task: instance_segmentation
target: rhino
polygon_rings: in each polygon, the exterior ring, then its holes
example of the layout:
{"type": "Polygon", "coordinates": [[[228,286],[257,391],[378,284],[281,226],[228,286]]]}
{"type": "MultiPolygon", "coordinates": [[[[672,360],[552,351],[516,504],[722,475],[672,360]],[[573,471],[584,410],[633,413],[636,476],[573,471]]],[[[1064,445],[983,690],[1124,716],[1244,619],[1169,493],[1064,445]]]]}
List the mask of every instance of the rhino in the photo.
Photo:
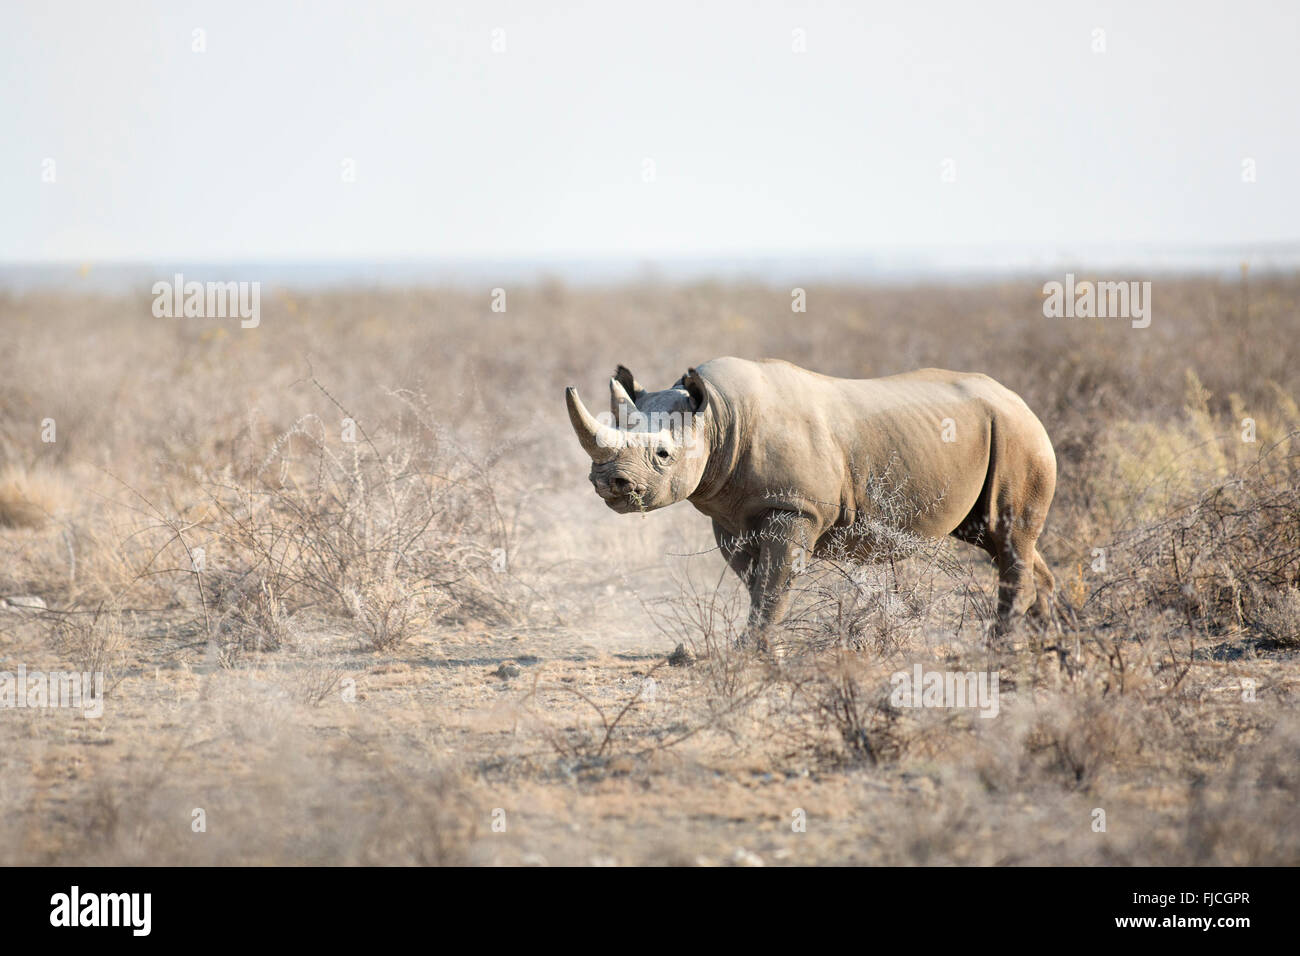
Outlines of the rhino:
{"type": "Polygon", "coordinates": [[[565,391],[571,425],[592,463],[589,480],[610,509],[619,513],[648,512],[685,500],[709,518],[721,554],[748,589],[751,604],[745,636],[762,636],[786,617],[791,601],[790,579],[809,555],[846,557],[867,563],[883,557],[881,523],[922,538],[951,536],[986,550],[998,569],[996,634],[1005,633],[1022,614],[1048,619],[1055,581],[1037,546],[1055,489],[1056,455],[1044,426],[1018,395],[986,375],[927,368],[880,378],[849,380],[819,374],[780,360],[722,357],[691,368],[668,389],[648,392],[622,364],[610,380],[610,413],[593,416],[572,386],[565,391]]]}

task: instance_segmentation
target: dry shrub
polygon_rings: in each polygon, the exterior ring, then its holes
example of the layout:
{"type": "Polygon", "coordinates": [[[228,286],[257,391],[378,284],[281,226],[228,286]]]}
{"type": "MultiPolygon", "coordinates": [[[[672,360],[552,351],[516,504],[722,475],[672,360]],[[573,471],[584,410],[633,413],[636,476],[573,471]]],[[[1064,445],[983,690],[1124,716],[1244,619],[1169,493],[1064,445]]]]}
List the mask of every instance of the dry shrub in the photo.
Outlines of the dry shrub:
{"type": "Polygon", "coordinates": [[[130,636],[138,625],[132,616],[113,611],[102,610],[91,615],[77,614],[64,616],[57,624],[55,634],[55,646],[60,655],[71,662],[79,672],[104,675],[105,694],[123,680],[128,661],[127,656],[130,645],[130,636]]]}
{"type": "Polygon", "coordinates": [[[756,657],[739,647],[744,629],[745,600],[738,588],[722,589],[722,579],[712,588],[703,588],[693,576],[683,573],[677,576],[677,593],[663,600],[653,609],[650,618],[672,645],[688,649],[694,688],[692,702],[704,711],[696,720],[697,726],[707,726],[728,735],[738,743],[743,737],[749,710],[769,689],[771,677],[766,668],[756,665],[756,657]]]}
{"type": "Polygon", "coordinates": [[[724,734],[738,751],[758,749],[775,759],[813,760],[828,765],[874,764],[925,746],[957,719],[952,712],[912,711],[906,714],[890,704],[892,673],[909,664],[922,636],[944,627],[960,628],[967,615],[974,634],[984,633],[981,620],[963,610],[967,588],[959,567],[941,547],[898,535],[895,542],[919,558],[907,574],[900,575],[894,561],[866,567],[848,565],[846,557],[813,560],[795,583],[800,592],[797,611],[763,651],[742,640],[744,604],[737,589],[702,589],[686,579],[656,618],[668,637],[691,648],[695,659],[683,717],[691,735],[706,731],[724,734]]]}
{"type": "Polygon", "coordinates": [[[412,589],[397,574],[395,568],[389,568],[382,577],[365,579],[354,589],[345,592],[344,597],[350,612],[366,643],[375,650],[385,650],[402,643],[425,628],[432,616],[427,600],[432,589],[426,582],[420,582],[412,589]]]}
{"type": "Polygon", "coordinates": [[[783,733],[795,749],[829,757],[833,761],[876,764],[879,759],[890,759],[900,750],[900,742],[894,732],[897,713],[889,704],[889,683],[878,663],[849,648],[838,647],[821,654],[815,653],[785,662],[781,676],[783,684],[788,687],[792,710],[783,733]]]}
{"type": "Polygon", "coordinates": [[[1047,692],[1033,695],[1031,725],[1020,743],[1028,759],[1020,762],[1017,785],[1032,777],[1031,769],[1070,789],[1086,789],[1094,785],[1104,773],[1125,765],[1138,750],[1144,729],[1131,700],[1099,691],[1094,683],[1072,684],[1067,692],[1047,692]]]}
{"type": "Polygon", "coordinates": [[[1165,517],[1119,535],[1109,549],[1114,567],[1086,603],[1086,610],[1100,623],[1132,622],[1134,615],[1172,611],[1190,630],[1215,636],[1244,631],[1272,639],[1288,640],[1285,627],[1279,627],[1277,609],[1300,579],[1300,433],[1294,433],[1262,450],[1257,459],[1208,485],[1189,501],[1171,504],[1165,517]]]}
{"type": "Polygon", "coordinates": [[[929,635],[980,637],[993,620],[994,576],[990,572],[980,581],[973,572],[989,565],[980,552],[945,539],[928,539],[902,528],[897,515],[862,517],[849,530],[870,542],[874,560],[862,563],[847,550],[843,534],[830,541],[825,555],[809,562],[806,570],[792,580],[796,594],[791,613],[783,626],[794,642],[805,648],[840,647],[869,650],[878,657],[893,658],[929,635]]]}
{"type": "Polygon", "coordinates": [[[987,594],[993,579],[978,582],[948,542],[923,538],[902,528],[901,516],[908,507],[895,495],[873,515],[859,519],[852,528],[853,536],[870,541],[875,561],[859,563],[843,545],[846,535],[830,542],[826,555],[811,562],[805,572],[795,578],[796,602],[787,623],[779,677],[792,707],[784,731],[792,749],[819,753],[837,762],[876,764],[878,760],[896,761],[910,751],[926,749],[936,732],[948,732],[956,715],[951,711],[901,710],[891,704],[891,675],[933,655],[925,645],[937,643],[950,648],[958,641],[981,645],[994,611],[987,594]]]}
{"type": "MultiPolygon", "coordinates": [[[[355,419],[355,441],[346,441],[315,414],[300,419],[251,464],[234,462],[203,485],[216,517],[210,530],[238,569],[238,575],[257,583],[243,591],[246,609],[235,616],[257,634],[271,637],[266,650],[281,644],[292,613],[309,607],[351,619],[369,646],[389,649],[435,621],[454,619],[468,607],[481,619],[500,621],[514,614],[513,595],[499,557],[508,552],[510,528],[498,509],[487,464],[460,450],[445,431],[432,425],[411,396],[401,394],[391,429],[371,434],[355,419]]],[[[253,427],[242,435],[247,457],[253,457],[253,427]]]]}
{"type": "Polygon", "coordinates": [[[346,661],[333,657],[319,656],[305,662],[297,668],[288,681],[294,699],[313,707],[320,706],[334,693],[350,670],[346,661]]]}
{"type": "Polygon", "coordinates": [[[297,617],[276,594],[274,583],[261,576],[247,575],[232,581],[232,575],[207,575],[208,587],[205,597],[223,612],[212,627],[221,662],[225,666],[234,666],[246,652],[270,652],[294,646],[299,630],[297,617]]]}
{"type": "Polygon", "coordinates": [[[1272,646],[1280,648],[1300,648],[1300,589],[1289,587],[1265,594],[1253,603],[1255,612],[1251,623],[1272,646]]]}

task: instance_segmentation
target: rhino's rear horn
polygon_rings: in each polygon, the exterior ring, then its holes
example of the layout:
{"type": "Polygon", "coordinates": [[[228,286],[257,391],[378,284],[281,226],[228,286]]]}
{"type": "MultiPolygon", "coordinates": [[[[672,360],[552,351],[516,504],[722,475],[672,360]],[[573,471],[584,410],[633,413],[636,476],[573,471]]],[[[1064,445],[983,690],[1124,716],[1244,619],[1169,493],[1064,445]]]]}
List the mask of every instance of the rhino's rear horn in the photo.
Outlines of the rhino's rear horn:
{"type": "Polygon", "coordinates": [[[617,378],[610,378],[610,409],[617,422],[632,421],[636,412],[636,402],[617,378]]]}
{"type": "Polygon", "coordinates": [[[565,394],[569,417],[573,428],[583,448],[594,461],[599,464],[613,459],[623,444],[623,437],[619,430],[599,422],[589,413],[578,396],[576,389],[568,387],[565,394]]]}

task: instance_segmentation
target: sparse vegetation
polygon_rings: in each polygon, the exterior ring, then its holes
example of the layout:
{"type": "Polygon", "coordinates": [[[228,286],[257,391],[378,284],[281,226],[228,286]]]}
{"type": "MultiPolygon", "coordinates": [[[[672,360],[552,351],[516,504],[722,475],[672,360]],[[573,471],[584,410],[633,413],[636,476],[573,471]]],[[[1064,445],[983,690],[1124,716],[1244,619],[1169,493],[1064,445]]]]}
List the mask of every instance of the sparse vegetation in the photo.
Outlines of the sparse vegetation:
{"type": "Polygon", "coordinates": [[[1157,281],[1152,327],[1043,318],[1038,284],[808,290],[809,314],[792,323],[787,292],[754,285],[511,290],[509,315],[489,314],[480,294],[455,290],[281,294],[265,301],[259,329],[151,317],[147,298],[0,295],[0,323],[24,329],[24,360],[0,384],[0,596],[42,599],[0,608],[0,668],[104,670],[111,692],[101,719],[41,709],[0,709],[0,862],[192,863],[726,862],[748,854],[772,863],[1287,864],[1300,863],[1300,718],[1300,357],[1293,333],[1300,277],[1272,277],[1231,284],[1192,278],[1157,281]],[[564,384],[600,382],[622,360],[664,385],[693,363],[722,354],[781,357],[835,376],[873,376],[930,364],[989,373],[1020,393],[1047,425],[1060,461],[1057,495],[1041,545],[1062,597],[1057,620],[990,643],[994,571],[980,551],[878,531],[890,559],[864,569],[830,555],[799,575],[796,607],[773,656],[736,646],[747,607],[702,518],[686,505],[649,515],[613,516],[591,492],[560,401],[564,384]],[[1000,674],[999,712],[897,705],[891,676],[914,668],[1000,674]],[[622,316],[617,341],[592,341],[593,322],[622,316]],[[807,832],[790,830],[793,809],[807,812],[807,832]],[[57,441],[42,442],[42,420],[57,422],[57,441]],[[205,809],[206,832],[191,829],[195,808],[205,809]]]}

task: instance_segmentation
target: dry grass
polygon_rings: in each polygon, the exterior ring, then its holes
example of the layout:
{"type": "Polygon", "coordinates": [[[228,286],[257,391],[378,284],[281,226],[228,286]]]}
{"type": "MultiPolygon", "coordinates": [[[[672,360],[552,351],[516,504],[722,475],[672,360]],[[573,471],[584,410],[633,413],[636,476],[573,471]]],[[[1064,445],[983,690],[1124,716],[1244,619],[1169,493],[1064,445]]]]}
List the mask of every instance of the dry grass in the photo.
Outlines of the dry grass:
{"type": "Polygon", "coordinates": [[[0,528],[37,528],[45,525],[67,510],[71,499],[71,493],[67,483],[56,474],[44,469],[33,471],[9,465],[0,474],[0,528]]]}
{"type": "Polygon", "coordinates": [[[808,316],[790,315],[788,290],[723,286],[511,289],[509,314],[490,313],[487,293],[460,289],[268,295],[259,329],[151,317],[148,298],[0,297],[0,322],[24,329],[26,362],[0,381],[0,596],[39,595],[49,609],[0,608],[0,668],[104,670],[111,688],[102,719],[30,708],[0,711],[0,862],[735,863],[1300,863],[1297,689],[1300,673],[1300,363],[1293,332],[1300,278],[1280,277],[1239,284],[1187,278],[1156,281],[1153,325],[1043,319],[1038,283],[907,289],[810,288],[808,316]],[[645,383],[668,383],[688,365],[721,354],[782,357],[833,375],[867,376],[927,365],[986,371],[1020,393],[1043,419],[1059,451],[1059,488],[1042,546],[1065,601],[1058,622],[990,644],[994,573],[981,551],[896,535],[883,508],[877,536],[893,558],[864,569],[831,555],[798,576],[796,609],[773,658],[734,648],[747,602],[721,564],[705,521],[687,505],[646,516],[612,516],[591,493],[559,400],[564,385],[593,389],[621,360],[645,383]],[[919,665],[928,670],[1000,674],[999,713],[897,706],[891,676],[919,665]],[[614,315],[622,331],[615,341],[591,338],[614,315]],[[692,653],[690,667],[663,661],[679,643],[692,653]],[[57,441],[40,441],[45,418],[57,422],[57,441]]]}

